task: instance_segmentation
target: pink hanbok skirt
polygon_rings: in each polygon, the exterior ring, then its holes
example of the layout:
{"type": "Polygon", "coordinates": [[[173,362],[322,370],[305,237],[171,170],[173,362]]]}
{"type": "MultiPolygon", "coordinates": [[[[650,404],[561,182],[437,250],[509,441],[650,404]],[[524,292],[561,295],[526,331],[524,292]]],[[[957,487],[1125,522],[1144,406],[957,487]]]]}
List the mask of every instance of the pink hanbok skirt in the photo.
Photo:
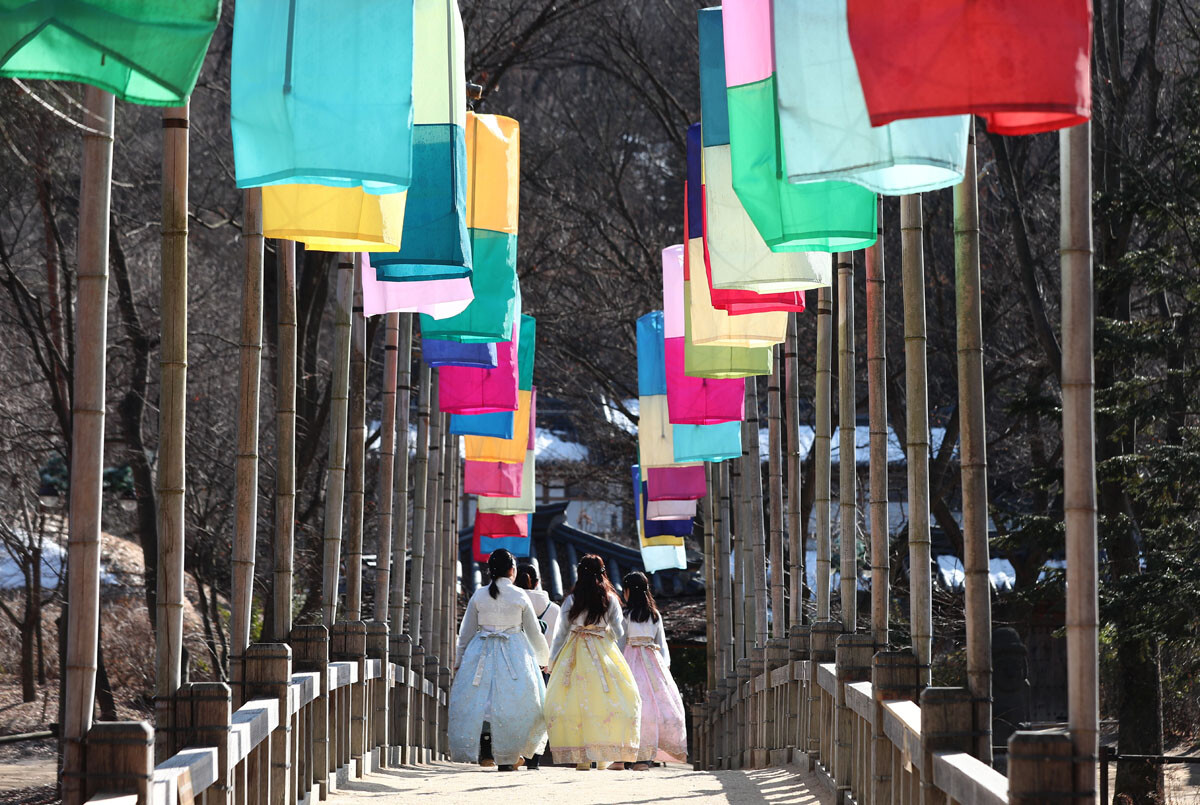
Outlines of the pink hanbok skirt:
{"type": "Polygon", "coordinates": [[[629,639],[624,651],[624,656],[630,667],[642,700],[640,743],[637,755],[638,762],[657,761],[663,762],[672,761],[685,762],[687,758],[686,720],[683,703],[678,688],[652,638],[634,637],[629,639]]]}

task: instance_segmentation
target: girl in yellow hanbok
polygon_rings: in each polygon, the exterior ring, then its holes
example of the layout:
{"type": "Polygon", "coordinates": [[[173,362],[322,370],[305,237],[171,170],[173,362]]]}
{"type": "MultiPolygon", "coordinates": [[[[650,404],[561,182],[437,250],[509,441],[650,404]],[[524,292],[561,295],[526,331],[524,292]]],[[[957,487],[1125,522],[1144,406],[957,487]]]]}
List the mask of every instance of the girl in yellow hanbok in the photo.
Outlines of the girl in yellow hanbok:
{"type": "Polygon", "coordinates": [[[575,588],[564,601],[551,646],[551,674],[547,689],[545,710],[550,742],[556,762],[575,763],[578,770],[588,770],[594,761],[601,770],[613,762],[636,762],[640,735],[641,701],[637,685],[628,664],[618,648],[625,631],[621,603],[607,577],[603,559],[590,553],[579,561],[575,588]]]}

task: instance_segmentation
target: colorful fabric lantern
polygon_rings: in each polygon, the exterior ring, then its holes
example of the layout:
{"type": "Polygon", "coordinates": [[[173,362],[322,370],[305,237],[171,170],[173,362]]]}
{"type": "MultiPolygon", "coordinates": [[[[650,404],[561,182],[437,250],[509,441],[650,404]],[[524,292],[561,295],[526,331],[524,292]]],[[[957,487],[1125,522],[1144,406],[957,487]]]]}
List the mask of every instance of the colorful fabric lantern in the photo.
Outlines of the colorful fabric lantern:
{"type": "MultiPolygon", "coordinates": [[[[774,0],[773,30],[776,59],[780,134],[787,157],[786,176],[791,183],[835,179],[850,181],[882,194],[897,195],[933,190],[958,184],[964,175],[969,117],[962,115],[896,121],[885,126],[872,127],[849,38],[845,0],[832,0],[817,4],[791,0],[774,0]]],[[[894,40],[889,41],[889,50],[895,54],[894,40]]]]}
{"type": "Polygon", "coordinates": [[[395,251],[399,249],[406,218],[406,193],[370,194],[358,187],[347,188],[299,184],[282,184],[263,187],[263,232],[266,237],[302,242],[306,249],[320,251],[395,251]]]}
{"type": "Polygon", "coordinates": [[[704,244],[705,222],[702,165],[702,137],[700,124],[692,124],[687,132],[687,179],[685,183],[686,204],[684,225],[687,250],[685,254],[685,276],[691,280],[689,264],[696,267],[698,281],[700,277],[700,266],[704,268],[704,279],[708,284],[713,307],[735,315],[771,312],[798,312],[804,310],[804,294],[794,291],[761,294],[751,291],[712,288],[711,273],[704,244]]]}
{"type": "Polygon", "coordinates": [[[641,554],[645,572],[650,573],[668,569],[686,569],[686,557],[683,545],[684,537],[691,534],[693,524],[691,520],[678,520],[646,521],[644,517],[644,485],[639,476],[639,468],[635,465],[633,469],[635,511],[637,512],[637,529],[641,554]]]}
{"type": "Polygon", "coordinates": [[[673,425],[673,446],[676,463],[702,462],[718,462],[741,457],[741,422],[728,422],[711,425],[673,425]]]}
{"type": "Polygon", "coordinates": [[[673,442],[673,430],[669,421],[667,395],[652,395],[639,397],[639,417],[637,434],[639,450],[639,464],[645,468],[671,466],[675,464],[675,452],[673,442]]]}
{"type": "Polygon", "coordinates": [[[86,82],[128,102],[159,106],[182,106],[188,102],[220,15],[221,0],[196,0],[182,3],[175,0],[142,0],[138,2],[97,2],[93,0],[0,0],[0,77],[86,82]]]}
{"type": "Polygon", "coordinates": [[[516,464],[494,461],[481,461],[465,460],[464,466],[463,492],[480,496],[480,501],[486,497],[508,497],[520,494],[523,488],[524,472],[524,464],[516,464]]]}
{"type": "Polygon", "coordinates": [[[679,520],[692,521],[696,514],[697,500],[667,500],[651,501],[646,502],[646,521],[679,520]]]}
{"type": "Polygon", "coordinates": [[[679,500],[696,500],[704,497],[708,493],[704,466],[698,465],[663,468],[648,468],[647,473],[647,496],[650,501],[679,500]]]}
{"type": "Polygon", "coordinates": [[[847,11],[849,36],[872,125],[882,126],[896,120],[968,113],[984,116],[989,131],[1005,135],[1033,134],[1078,125],[1091,117],[1090,49],[1092,44],[1091,5],[1087,0],[1060,0],[1051,3],[1026,0],[849,0],[847,11]]]}
{"type": "Polygon", "coordinates": [[[682,301],[687,297],[686,286],[683,277],[687,267],[686,253],[674,247],[663,251],[664,318],[674,323],[680,318],[679,313],[682,308],[683,329],[681,335],[685,345],[685,371],[689,376],[718,379],[739,378],[771,373],[771,347],[755,347],[700,345],[694,343],[691,336],[691,326],[692,306],[682,301]]]}
{"type": "Polygon", "coordinates": [[[357,0],[350,10],[318,0],[292,0],[288,2],[252,2],[235,5],[231,75],[231,119],[237,186],[243,188],[282,183],[361,187],[368,193],[403,192],[410,185],[412,170],[413,0],[357,0]]]}
{"type": "Polygon", "coordinates": [[[465,139],[466,93],[463,28],[457,0],[414,0],[414,34],[412,172],[404,223],[405,237],[403,246],[396,254],[374,253],[371,261],[381,281],[415,279],[443,279],[471,276],[472,256],[467,230],[466,211],[468,164],[465,139]]]}
{"type": "Polygon", "coordinates": [[[495,343],[466,343],[422,338],[421,347],[421,358],[426,364],[436,368],[451,366],[488,369],[497,368],[497,348],[495,343]]]}
{"type": "MultiPolygon", "coordinates": [[[[505,496],[494,496],[480,497],[477,502],[477,509],[481,512],[500,514],[524,514],[531,513],[536,509],[535,493],[536,487],[534,450],[528,450],[526,455],[521,474],[520,487],[516,494],[505,496]]],[[[515,465],[504,465],[510,467],[515,465]]]]}
{"type": "Polygon", "coordinates": [[[519,406],[514,418],[514,430],[512,438],[504,439],[484,436],[470,435],[465,436],[464,456],[467,460],[480,461],[498,461],[508,463],[523,464],[530,439],[530,429],[536,420],[536,389],[528,391],[519,391],[519,406]]]}
{"type": "Polygon", "coordinates": [[[434,337],[465,341],[498,341],[506,336],[517,313],[518,282],[516,272],[519,169],[519,124],[511,118],[468,113],[466,140],[468,160],[467,224],[472,250],[474,300],[460,315],[437,321],[422,319],[422,331],[434,337]]]}
{"type": "Polygon", "coordinates": [[[518,317],[520,321],[518,377],[518,389],[523,390],[532,390],[533,384],[537,339],[536,332],[536,321],[534,317],[526,314],[522,314],[518,317]]]}
{"type": "Polygon", "coordinates": [[[486,562],[493,551],[503,548],[510,551],[517,557],[525,557],[530,555],[531,515],[501,515],[482,512],[477,512],[473,530],[473,550],[475,561],[486,562]]]}
{"type": "Polygon", "coordinates": [[[666,395],[665,349],[662,311],[653,311],[637,319],[637,342],[638,392],[640,396],[666,395]]]}
{"type": "Polygon", "coordinates": [[[507,439],[513,437],[515,412],[506,411],[493,413],[469,415],[452,415],[449,428],[451,434],[460,435],[476,435],[507,439]]]}
{"type": "Polygon", "coordinates": [[[439,407],[442,412],[454,414],[480,414],[519,410],[517,359],[519,328],[514,327],[512,341],[496,343],[497,367],[493,369],[484,369],[449,366],[438,370],[439,396],[439,407]]]}
{"type": "MultiPolygon", "coordinates": [[[[851,251],[872,245],[876,239],[876,195],[861,186],[847,182],[831,181],[792,185],[785,178],[786,155],[779,134],[771,27],[770,0],[734,0],[719,9],[702,9],[699,14],[720,14],[724,48],[730,154],[731,184],[751,220],[771,251],[851,251]]],[[[718,177],[725,169],[716,152],[710,162],[706,160],[705,169],[714,193],[718,192],[718,177]]],[[[711,35],[712,26],[700,29],[700,36],[711,35]]],[[[710,99],[702,98],[706,117],[710,99]]],[[[715,51],[715,43],[708,43],[707,52],[715,51]]]]}
{"type": "Polygon", "coordinates": [[[690,317],[689,339],[691,344],[750,348],[769,347],[786,339],[788,313],[779,311],[755,313],[734,316],[714,306],[706,272],[698,271],[704,264],[703,238],[692,238],[689,223],[685,218],[685,236],[687,247],[683,252],[684,302],[690,317]],[[694,267],[696,271],[695,280],[692,275],[694,267]]]}
{"type": "Polygon", "coordinates": [[[378,281],[374,270],[364,262],[359,273],[363,294],[364,315],[369,317],[394,312],[425,313],[435,318],[442,318],[455,315],[465,309],[473,297],[470,280],[466,278],[399,283],[378,281]]]}
{"type": "Polygon", "coordinates": [[[478,499],[478,511],[500,514],[508,514],[533,513],[536,508],[536,462],[535,457],[536,435],[536,404],[532,412],[525,460],[522,473],[519,493],[508,496],[496,496],[478,499]]]}
{"type": "MultiPolygon", "coordinates": [[[[685,374],[684,353],[684,338],[669,338],[665,341],[667,385],[667,399],[670,424],[708,425],[744,419],[744,377],[719,379],[693,377],[685,374]]],[[[672,443],[670,452],[673,458],[674,451],[672,443]]]]}

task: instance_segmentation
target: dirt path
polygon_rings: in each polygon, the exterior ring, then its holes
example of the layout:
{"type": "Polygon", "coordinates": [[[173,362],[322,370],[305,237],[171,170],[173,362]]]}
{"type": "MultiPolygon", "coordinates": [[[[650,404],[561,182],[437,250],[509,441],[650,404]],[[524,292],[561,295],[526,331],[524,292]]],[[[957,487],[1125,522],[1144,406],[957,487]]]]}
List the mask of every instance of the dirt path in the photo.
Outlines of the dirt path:
{"type": "Polygon", "coordinates": [[[362,805],[398,802],[477,803],[498,797],[528,805],[539,803],[570,803],[574,805],[633,803],[654,803],[685,800],[691,805],[713,805],[729,803],[775,803],[791,805],[829,805],[833,800],[826,790],[793,767],[744,772],[697,772],[685,765],[672,765],[643,772],[579,771],[569,768],[550,767],[534,772],[522,769],[509,774],[474,766],[445,763],[420,768],[384,769],[348,784],[329,798],[329,805],[362,805]]]}

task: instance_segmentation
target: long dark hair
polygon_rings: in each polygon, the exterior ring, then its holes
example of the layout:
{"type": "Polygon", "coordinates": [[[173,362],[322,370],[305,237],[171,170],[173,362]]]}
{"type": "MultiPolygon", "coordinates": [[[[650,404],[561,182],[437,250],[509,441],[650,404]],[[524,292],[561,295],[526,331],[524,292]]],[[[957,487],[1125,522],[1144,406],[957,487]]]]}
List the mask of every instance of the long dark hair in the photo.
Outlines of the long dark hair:
{"type": "Polygon", "coordinates": [[[587,554],[577,564],[577,581],[572,592],[573,602],[568,615],[568,620],[574,620],[580,615],[586,613],[585,625],[590,625],[600,620],[606,615],[610,595],[615,595],[615,591],[607,576],[604,563],[600,556],[593,554],[587,554]]]}
{"type": "Polygon", "coordinates": [[[488,560],[488,569],[491,580],[489,587],[489,593],[494,600],[499,594],[497,583],[498,579],[507,577],[514,567],[515,560],[512,554],[505,549],[498,549],[492,552],[488,560]]]}
{"type": "Polygon", "coordinates": [[[648,579],[643,572],[634,571],[627,574],[623,580],[623,584],[627,606],[629,619],[636,622],[659,621],[660,615],[649,587],[648,579]]]}
{"type": "Polygon", "coordinates": [[[538,572],[532,564],[523,563],[517,566],[517,573],[515,581],[516,586],[526,590],[533,590],[537,587],[539,580],[538,572]]]}

